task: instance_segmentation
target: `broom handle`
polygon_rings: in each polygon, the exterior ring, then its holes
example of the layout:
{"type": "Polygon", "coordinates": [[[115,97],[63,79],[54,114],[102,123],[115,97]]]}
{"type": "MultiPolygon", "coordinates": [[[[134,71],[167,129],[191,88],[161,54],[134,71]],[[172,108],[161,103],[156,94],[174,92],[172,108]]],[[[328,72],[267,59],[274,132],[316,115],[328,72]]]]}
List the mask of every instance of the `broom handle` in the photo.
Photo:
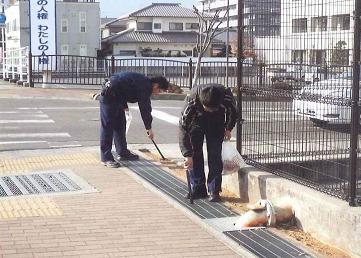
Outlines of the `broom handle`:
{"type": "MultiPolygon", "coordinates": [[[[157,145],[153,139],[151,139],[151,140],[159,153],[163,161],[164,159],[165,161],[165,158],[161,152],[157,145]]],[[[149,133],[147,131],[147,133],[149,137],[149,133]]]]}

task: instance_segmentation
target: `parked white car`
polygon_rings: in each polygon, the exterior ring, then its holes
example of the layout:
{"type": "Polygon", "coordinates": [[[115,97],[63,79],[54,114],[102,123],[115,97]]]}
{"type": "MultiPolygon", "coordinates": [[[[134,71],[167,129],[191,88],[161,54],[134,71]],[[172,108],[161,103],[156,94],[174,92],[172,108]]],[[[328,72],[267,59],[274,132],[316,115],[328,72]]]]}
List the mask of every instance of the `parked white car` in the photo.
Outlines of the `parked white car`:
{"type": "Polygon", "coordinates": [[[350,106],[352,86],[352,75],[350,72],[346,72],[332,79],[321,81],[313,85],[305,87],[302,89],[299,97],[293,101],[293,107],[296,114],[308,118],[316,124],[324,124],[328,123],[337,124],[349,124],[351,121],[351,110],[350,106]]]}

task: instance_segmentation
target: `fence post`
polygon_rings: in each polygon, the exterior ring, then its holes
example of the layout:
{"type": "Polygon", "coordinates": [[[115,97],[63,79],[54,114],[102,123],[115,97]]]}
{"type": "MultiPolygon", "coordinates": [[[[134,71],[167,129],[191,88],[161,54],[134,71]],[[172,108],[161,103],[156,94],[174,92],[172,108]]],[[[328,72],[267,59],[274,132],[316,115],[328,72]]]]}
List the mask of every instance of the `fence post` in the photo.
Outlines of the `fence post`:
{"type": "Polygon", "coordinates": [[[113,54],[111,57],[111,75],[114,75],[115,73],[115,58],[113,54]]]}
{"type": "Polygon", "coordinates": [[[236,139],[237,149],[241,154],[242,152],[242,120],[243,122],[242,113],[242,93],[241,89],[243,81],[243,25],[244,19],[243,15],[244,7],[244,1],[242,0],[238,0],[238,15],[237,38],[238,39],[237,46],[237,109],[238,113],[237,126],[237,135],[236,139]]]}
{"type": "Polygon", "coordinates": [[[192,89],[193,75],[193,63],[191,58],[190,57],[189,64],[189,89],[192,89]]]}
{"type": "Polygon", "coordinates": [[[358,139],[358,133],[360,117],[360,113],[358,104],[359,102],[359,91],[360,69],[360,51],[361,23],[360,25],[361,19],[360,20],[361,12],[361,1],[355,0],[354,24],[354,30],[353,69],[352,99],[351,104],[351,124],[350,147],[350,161],[349,184],[349,206],[356,206],[356,191],[357,169],[357,161],[358,139]]]}
{"type": "Polygon", "coordinates": [[[28,84],[28,87],[34,87],[33,82],[33,76],[32,55],[31,51],[29,51],[28,54],[28,72],[27,70],[28,76],[27,80],[28,84]]]}
{"type": "Polygon", "coordinates": [[[261,63],[259,65],[259,86],[261,87],[263,84],[263,71],[265,64],[261,63]]]}

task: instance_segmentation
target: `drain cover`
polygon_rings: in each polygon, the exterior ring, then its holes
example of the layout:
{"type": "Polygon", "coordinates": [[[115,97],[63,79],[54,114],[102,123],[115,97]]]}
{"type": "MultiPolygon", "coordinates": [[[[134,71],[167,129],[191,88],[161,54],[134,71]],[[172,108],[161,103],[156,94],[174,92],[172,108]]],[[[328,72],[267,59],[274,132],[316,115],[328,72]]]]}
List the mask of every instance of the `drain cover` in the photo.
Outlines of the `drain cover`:
{"type": "Polygon", "coordinates": [[[97,191],[87,183],[81,178],[74,174],[72,171],[67,170],[65,171],[44,171],[36,173],[27,174],[19,175],[14,175],[4,176],[0,177],[0,197],[6,197],[27,195],[42,194],[62,193],[69,192],[92,192],[97,191]]]}
{"type": "Polygon", "coordinates": [[[187,208],[202,219],[220,218],[239,215],[229,209],[221,203],[211,203],[206,200],[201,199],[199,200],[195,200],[193,204],[189,204],[189,200],[184,197],[188,191],[187,185],[182,181],[174,176],[170,174],[157,165],[145,160],[140,160],[136,161],[122,161],[121,163],[129,169],[145,180],[164,193],[175,200],[179,203],[187,208]]]}
{"type": "Polygon", "coordinates": [[[303,257],[313,257],[308,254],[294,245],[287,241],[270,232],[266,228],[253,229],[238,231],[229,231],[223,233],[254,254],[259,257],[270,258],[280,258],[303,257]]]}

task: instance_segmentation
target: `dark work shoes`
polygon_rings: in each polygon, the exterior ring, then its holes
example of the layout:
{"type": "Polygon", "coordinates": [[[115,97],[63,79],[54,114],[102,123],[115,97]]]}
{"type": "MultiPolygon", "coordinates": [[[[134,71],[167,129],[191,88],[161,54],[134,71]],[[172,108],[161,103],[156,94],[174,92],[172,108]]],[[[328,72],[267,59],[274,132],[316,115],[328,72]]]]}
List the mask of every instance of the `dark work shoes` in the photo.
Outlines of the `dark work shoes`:
{"type": "Polygon", "coordinates": [[[209,202],[219,202],[221,201],[221,197],[220,197],[219,193],[215,192],[214,193],[210,193],[209,202]]]}
{"type": "MultiPolygon", "coordinates": [[[[192,198],[195,199],[203,199],[208,197],[207,191],[205,187],[195,187],[195,189],[193,189],[193,191],[192,198]]],[[[188,192],[185,196],[186,199],[189,199],[190,197],[188,192]]]]}
{"type": "Polygon", "coordinates": [[[139,158],[139,156],[130,152],[131,151],[127,151],[121,154],[116,155],[115,158],[117,161],[126,160],[138,160],[139,158]]]}
{"type": "Polygon", "coordinates": [[[101,164],[107,167],[112,168],[116,168],[120,167],[120,164],[115,161],[109,160],[111,161],[102,161],[101,164]]]}

